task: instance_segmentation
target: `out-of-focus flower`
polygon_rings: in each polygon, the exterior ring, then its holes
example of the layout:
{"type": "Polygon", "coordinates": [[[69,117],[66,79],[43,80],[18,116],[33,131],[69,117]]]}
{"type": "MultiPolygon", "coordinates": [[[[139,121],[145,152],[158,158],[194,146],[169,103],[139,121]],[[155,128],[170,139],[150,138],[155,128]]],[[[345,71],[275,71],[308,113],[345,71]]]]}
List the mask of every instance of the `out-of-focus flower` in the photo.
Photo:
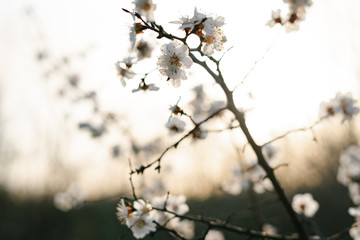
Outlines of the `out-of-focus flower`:
{"type": "Polygon", "coordinates": [[[347,120],[351,120],[354,115],[358,114],[360,109],[355,105],[357,101],[352,97],[351,93],[341,94],[343,93],[337,93],[335,97],[328,102],[324,102],[320,104],[320,118],[324,118],[336,115],[334,114],[339,114],[343,115],[342,123],[343,122],[347,120]]]}
{"type": "Polygon", "coordinates": [[[136,0],[133,2],[135,5],[135,11],[141,15],[146,17],[147,21],[153,22],[154,20],[154,11],[156,8],[156,4],[153,4],[152,0],[136,0]]]}
{"type": "Polygon", "coordinates": [[[142,82],[140,83],[138,88],[132,90],[133,93],[140,91],[157,91],[161,88],[158,87],[154,84],[147,84],[144,82],[142,82]]]}
{"type": "Polygon", "coordinates": [[[168,122],[166,126],[170,131],[171,136],[172,135],[178,133],[182,133],[184,130],[186,123],[179,118],[174,116],[175,117],[171,117],[171,118],[168,122]]]}
{"type": "Polygon", "coordinates": [[[141,40],[136,44],[137,56],[138,59],[141,60],[145,58],[150,58],[152,53],[153,48],[152,47],[147,41],[141,40]]]}
{"type": "Polygon", "coordinates": [[[66,212],[72,209],[73,208],[81,206],[83,203],[85,198],[82,190],[77,184],[73,183],[69,185],[69,186],[65,192],[59,192],[54,195],[54,203],[55,207],[62,211],[66,212]]]}
{"type": "Polygon", "coordinates": [[[205,235],[205,240],[225,240],[225,238],[222,232],[221,232],[217,230],[209,230],[206,236],[205,235]]]}
{"type": "Polygon", "coordinates": [[[93,124],[85,122],[81,122],[83,123],[79,123],[78,127],[81,129],[87,129],[91,134],[94,138],[102,136],[105,132],[106,130],[106,128],[105,124],[101,124],[98,126],[94,126],[93,124]]]}
{"type": "Polygon", "coordinates": [[[297,212],[298,214],[302,214],[306,216],[307,217],[313,217],[317,211],[319,207],[319,205],[317,201],[315,201],[310,193],[307,193],[303,194],[296,194],[293,198],[292,203],[292,207],[296,213],[297,212]]]}
{"type": "Polygon", "coordinates": [[[354,240],[360,240],[360,227],[359,222],[357,225],[352,227],[351,229],[350,227],[349,234],[354,240]]]}
{"type": "Polygon", "coordinates": [[[186,203],[186,197],[183,195],[176,196],[172,195],[165,194],[165,195],[158,197],[160,196],[154,197],[151,201],[152,205],[156,206],[161,209],[166,208],[167,211],[173,212],[179,215],[183,215],[189,211],[189,207],[186,203]]]}
{"type": "Polygon", "coordinates": [[[337,174],[337,180],[344,185],[347,186],[351,183],[358,179],[360,179],[360,147],[359,147],[355,145],[350,145],[345,151],[341,153],[340,158],[340,163],[337,174]]]}
{"type": "Polygon", "coordinates": [[[167,76],[170,81],[174,87],[179,87],[181,83],[180,79],[181,80],[186,80],[187,78],[185,73],[184,68],[190,68],[193,62],[189,56],[189,50],[187,46],[174,40],[168,44],[164,44],[161,48],[162,55],[158,59],[157,65],[158,64],[160,68],[159,70],[162,75],[167,76]]]}
{"type": "Polygon", "coordinates": [[[353,207],[352,207],[348,209],[348,213],[355,218],[354,219],[356,225],[352,227],[349,231],[350,236],[354,239],[356,240],[360,240],[360,207],[355,208],[353,207]]]}
{"type": "Polygon", "coordinates": [[[289,6],[290,10],[294,11],[299,8],[310,7],[312,4],[312,0],[284,0],[285,3],[289,4],[289,6]]]}
{"type": "Polygon", "coordinates": [[[194,140],[201,139],[205,139],[207,137],[208,131],[206,130],[201,129],[201,128],[199,125],[192,133],[192,137],[194,140]]]}
{"type": "Polygon", "coordinates": [[[121,67],[121,62],[116,62],[115,64],[118,75],[119,77],[120,75],[120,80],[122,84],[125,88],[126,84],[125,78],[126,79],[132,79],[135,75],[135,74],[131,69],[132,64],[128,63],[125,63],[125,67],[121,67]]]}
{"type": "Polygon", "coordinates": [[[360,205],[360,185],[357,183],[351,182],[348,186],[349,195],[351,199],[354,204],[360,205]]]}
{"type": "Polygon", "coordinates": [[[267,26],[272,27],[276,25],[277,24],[283,25],[283,21],[281,17],[281,11],[282,10],[278,9],[275,11],[273,10],[271,15],[271,19],[266,23],[267,26]]]}
{"type": "Polygon", "coordinates": [[[263,232],[269,235],[272,235],[277,234],[277,230],[276,227],[273,226],[273,225],[266,223],[264,225],[263,223],[262,230],[263,232]]]}
{"type": "Polygon", "coordinates": [[[264,170],[257,163],[249,166],[242,166],[234,165],[232,174],[222,183],[222,189],[226,192],[233,195],[237,195],[241,193],[245,189],[252,187],[256,193],[261,194],[267,191],[273,191],[273,186],[271,182],[268,178],[265,178],[266,175],[264,170]]]}
{"type": "Polygon", "coordinates": [[[195,225],[193,221],[188,220],[184,219],[182,220],[179,218],[174,218],[170,220],[169,224],[168,228],[169,227],[182,234],[187,239],[191,239],[194,237],[195,233],[195,225]]]}

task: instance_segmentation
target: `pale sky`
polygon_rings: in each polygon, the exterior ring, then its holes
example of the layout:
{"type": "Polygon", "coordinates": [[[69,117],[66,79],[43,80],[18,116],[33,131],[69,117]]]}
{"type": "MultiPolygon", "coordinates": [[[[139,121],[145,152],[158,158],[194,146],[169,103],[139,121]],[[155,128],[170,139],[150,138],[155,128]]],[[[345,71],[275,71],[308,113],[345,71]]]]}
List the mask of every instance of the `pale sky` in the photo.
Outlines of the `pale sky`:
{"type": "MultiPolygon", "coordinates": [[[[159,84],[167,89],[156,94],[131,94],[131,88],[122,88],[114,68],[114,63],[126,57],[129,45],[127,36],[131,18],[121,8],[132,9],[131,0],[84,1],[9,0],[0,2],[0,53],[1,107],[3,143],[2,149],[14,148],[19,152],[14,159],[9,159],[7,151],[0,159],[0,183],[15,191],[30,191],[41,187],[48,178],[47,167],[50,154],[57,151],[65,165],[80,171],[73,179],[83,186],[91,185],[100,188],[107,184],[109,189],[103,191],[107,194],[123,185],[119,183],[127,180],[127,163],[108,161],[109,155],[107,146],[112,144],[111,140],[90,140],[86,134],[78,134],[77,123],[90,117],[89,112],[71,109],[54,96],[56,86],[44,81],[42,75],[46,66],[35,62],[36,50],[47,48],[55,58],[78,53],[90,49],[87,58],[75,61],[75,70],[79,71],[84,80],[81,87],[98,91],[102,106],[106,109],[115,110],[128,119],[125,124],[134,137],[144,144],[158,134],[166,134],[164,127],[169,113],[167,108],[181,97],[184,102],[192,98],[187,92],[201,81],[213,86],[213,81],[201,72],[193,72],[180,89],[174,89],[163,81],[159,84]],[[30,17],[23,15],[26,8],[33,8],[35,14],[30,17]],[[114,180],[110,176],[118,177],[119,184],[108,185],[114,180]],[[71,122],[63,120],[66,113],[71,115],[71,122]],[[152,124],[144,124],[144,118],[152,124]],[[122,171],[120,178],[117,170],[122,171]]],[[[228,0],[218,1],[153,1],[157,4],[156,21],[175,32],[177,27],[169,23],[184,14],[192,14],[194,7],[225,17],[224,32],[228,39],[224,49],[232,48],[225,56],[222,63],[223,71],[229,85],[234,86],[247,74],[254,62],[262,58],[234,96],[239,99],[239,107],[250,107],[242,104],[247,93],[251,92],[255,100],[250,105],[253,109],[248,116],[249,127],[258,143],[264,142],[287,130],[311,125],[317,118],[319,103],[334,97],[337,91],[352,92],[355,97],[359,96],[360,62],[360,4],[359,0],[317,0],[308,11],[305,21],[300,23],[300,31],[289,33],[265,26],[271,15],[271,11],[280,8],[285,9],[282,0],[253,0],[233,1],[228,0]],[[272,48],[263,56],[270,44],[272,48]]],[[[214,89],[212,97],[221,100],[223,95],[214,89]]],[[[192,161],[186,160],[177,169],[190,166],[192,161]]],[[[154,60],[149,62],[148,69],[155,69],[156,54],[154,60]]],[[[161,79],[160,74],[154,73],[151,79],[161,79]]],[[[189,160],[191,151],[185,154],[189,160]]]]}

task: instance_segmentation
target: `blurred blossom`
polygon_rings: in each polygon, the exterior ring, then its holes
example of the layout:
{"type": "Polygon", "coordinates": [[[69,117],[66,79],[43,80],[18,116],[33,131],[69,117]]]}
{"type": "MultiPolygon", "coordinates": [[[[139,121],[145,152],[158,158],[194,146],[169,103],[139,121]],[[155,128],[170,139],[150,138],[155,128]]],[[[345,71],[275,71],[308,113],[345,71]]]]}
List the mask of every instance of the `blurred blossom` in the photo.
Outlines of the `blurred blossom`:
{"type": "Polygon", "coordinates": [[[132,65],[132,62],[131,64],[127,63],[125,63],[125,67],[121,67],[121,62],[117,62],[116,64],[115,62],[116,71],[117,69],[118,76],[120,76],[120,80],[122,84],[125,88],[126,84],[125,78],[126,79],[132,79],[135,75],[135,73],[130,69],[132,65]]]}
{"type": "Polygon", "coordinates": [[[170,134],[173,135],[177,133],[182,133],[184,130],[186,123],[179,118],[175,116],[171,117],[166,126],[170,131],[170,134]]]}
{"type": "Polygon", "coordinates": [[[212,230],[212,229],[208,231],[207,235],[206,235],[204,240],[225,240],[225,238],[222,232],[221,232],[217,230],[212,230]]]}
{"type": "Polygon", "coordinates": [[[353,203],[356,204],[360,205],[360,185],[357,183],[351,182],[348,186],[349,195],[353,203]]]}
{"type": "Polygon", "coordinates": [[[337,174],[337,180],[344,185],[347,186],[352,182],[360,179],[360,147],[355,145],[351,145],[353,146],[349,146],[346,150],[341,153],[340,158],[340,163],[337,174]]]}
{"type": "Polygon", "coordinates": [[[205,139],[207,136],[208,132],[207,130],[203,130],[199,125],[192,133],[192,136],[193,140],[201,139],[205,139]]]}
{"type": "Polygon", "coordinates": [[[152,0],[136,0],[133,2],[135,5],[135,11],[146,18],[147,20],[148,21],[153,22],[154,20],[154,11],[156,8],[156,4],[153,4],[152,0]]]}
{"type": "Polygon", "coordinates": [[[136,44],[137,56],[138,59],[141,60],[145,58],[150,58],[152,53],[153,48],[152,47],[148,41],[142,40],[136,44]]]}
{"type": "Polygon", "coordinates": [[[343,117],[342,122],[346,121],[347,120],[351,120],[353,116],[359,113],[359,107],[355,106],[357,101],[353,98],[351,93],[347,93],[345,94],[341,93],[337,93],[335,97],[329,101],[328,102],[324,102],[320,104],[320,118],[325,118],[336,115],[337,114],[341,114],[343,117]]]}
{"type": "Polygon", "coordinates": [[[84,199],[84,194],[82,190],[77,184],[73,183],[69,185],[69,186],[65,192],[59,192],[54,195],[54,203],[55,207],[62,211],[66,212],[76,207],[82,206],[83,203],[85,198],[84,199]]]}
{"type": "Polygon", "coordinates": [[[195,233],[195,226],[194,222],[186,219],[174,218],[169,222],[169,226],[175,230],[176,231],[182,234],[186,239],[190,239],[194,237],[195,233]]]}
{"type": "Polygon", "coordinates": [[[299,8],[310,7],[312,4],[312,0],[284,0],[285,3],[289,4],[289,8],[293,11],[294,11],[299,8]]]}
{"type": "Polygon", "coordinates": [[[189,207],[186,203],[186,198],[184,195],[174,196],[169,194],[165,194],[165,195],[159,197],[159,196],[154,197],[151,201],[152,204],[157,207],[161,209],[166,208],[167,211],[173,212],[179,215],[183,215],[189,211],[189,207]]]}
{"type": "Polygon", "coordinates": [[[276,25],[277,24],[278,24],[282,25],[283,21],[281,17],[281,11],[282,10],[278,9],[275,11],[273,10],[271,15],[271,19],[266,23],[267,26],[272,27],[276,25]]]}
{"type": "Polygon", "coordinates": [[[360,207],[355,207],[357,208],[351,207],[348,209],[348,213],[355,218],[355,221],[360,221],[360,207]]]}
{"type": "Polygon", "coordinates": [[[277,230],[276,227],[273,226],[273,225],[266,223],[264,225],[263,223],[262,230],[263,232],[269,235],[272,235],[277,234],[277,230]]]}
{"type": "Polygon", "coordinates": [[[140,83],[138,88],[132,90],[133,93],[140,91],[157,91],[161,88],[158,87],[154,84],[145,84],[145,82],[142,82],[140,83]]]}
{"type": "Polygon", "coordinates": [[[248,167],[244,166],[241,169],[240,166],[233,166],[232,175],[228,176],[228,178],[223,181],[222,185],[222,189],[226,192],[233,195],[239,195],[242,191],[247,189],[251,186],[256,193],[261,194],[267,191],[273,191],[273,186],[271,182],[268,178],[265,178],[266,174],[264,170],[257,164],[248,167]]]}
{"type": "Polygon", "coordinates": [[[349,235],[353,238],[352,239],[356,240],[360,240],[360,227],[358,223],[357,225],[352,227],[349,231],[349,235]]]}
{"type": "Polygon", "coordinates": [[[93,124],[85,122],[81,123],[79,123],[78,127],[81,129],[85,129],[89,131],[94,138],[99,137],[103,135],[104,132],[105,134],[106,128],[105,124],[101,124],[98,126],[93,126],[93,124]]]}
{"type": "Polygon", "coordinates": [[[318,210],[319,209],[319,205],[317,201],[315,201],[310,193],[307,193],[303,194],[296,194],[293,198],[292,203],[292,207],[296,213],[297,212],[298,214],[302,214],[306,216],[307,217],[313,217],[318,210]]]}

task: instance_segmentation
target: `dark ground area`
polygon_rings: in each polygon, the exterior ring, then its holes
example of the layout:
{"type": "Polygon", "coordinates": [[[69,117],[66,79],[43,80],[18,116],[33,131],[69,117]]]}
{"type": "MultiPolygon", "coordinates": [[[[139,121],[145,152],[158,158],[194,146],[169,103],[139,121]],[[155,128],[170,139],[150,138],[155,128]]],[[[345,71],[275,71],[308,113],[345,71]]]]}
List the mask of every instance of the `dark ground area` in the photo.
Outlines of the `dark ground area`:
{"type": "MultiPolygon", "coordinates": [[[[106,200],[93,203],[87,203],[81,208],[66,212],[62,212],[54,207],[52,199],[32,200],[21,201],[12,199],[3,191],[0,193],[0,239],[13,240],[17,239],[38,240],[44,239],[62,240],[67,239],[72,240],[113,239],[134,239],[130,230],[120,224],[116,218],[115,211],[117,200],[106,200]]],[[[352,204],[348,196],[347,189],[338,184],[329,183],[311,191],[314,197],[320,204],[320,208],[314,219],[324,235],[328,236],[340,231],[353,223],[352,217],[348,215],[347,210],[352,204]]],[[[241,198],[227,195],[214,197],[205,201],[199,201],[193,200],[188,202],[191,210],[189,214],[204,214],[205,216],[216,217],[223,219],[230,219],[230,223],[237,224],[242,227],[258,229],[257,220],[253,217],[249,202],[254,203],[254,200],[250,201],[247,195],[243,194],[241,198]]],[[[276,200],[276,196],[272,193],[265,193],[258,198],[258,204],[262,206],[261,219],[277,227],[280,232],[288,234],[292,230],[292,226],[281,205],[276,200]]],[[[173,239],[167,232],[158,232],[153,236],[145,239],[173,239]]],[[[226,239],[246,239],[233,234],[225,232],[226,239]]],[[[196,225],[197,233],[201,233],[204,226],[196,225]]],[[[351,239],[347,234],[341,239],[351,239]]],[[[298,192],[308,192],[304,190],[298,192]]]]}

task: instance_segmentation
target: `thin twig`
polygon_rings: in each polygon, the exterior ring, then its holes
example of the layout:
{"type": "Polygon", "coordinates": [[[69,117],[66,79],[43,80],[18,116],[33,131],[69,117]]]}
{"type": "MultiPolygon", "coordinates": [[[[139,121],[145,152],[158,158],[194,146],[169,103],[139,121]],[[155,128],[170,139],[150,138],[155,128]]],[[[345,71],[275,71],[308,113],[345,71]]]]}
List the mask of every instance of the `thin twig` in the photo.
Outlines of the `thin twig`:
{"type": "Polygon", "coordinates": [[[132,172],[133,172],[131,164],[131,160],[129,157],[128,162],[129,162],[130,174],[129,173],[130,177],[129,178],[131,186],[133,196],[136,201],[137,199],[137,195],[136,197],[135,189],[132,179],[132,172]]]}
{"type": "Polygon", "coordinates": [[[169,213],[181,219],[185,219],[205,224],[212,228],[216,229],[220,229],[236,233],[241,235],[245,235],[253,237],[255,237],[258,239],[264,239],[287,240],[291,240],[300,239],[296,236],[292,236],[277,234],[272,235],[262,232],[250,229],[238,227],[230,224],[226,221],[221,220],[219,219],[215,219],[202,216],[184,215],[180,215],[174,212],[165,209],[153,208],[154,209],[160,211],[169,213]]]}
{"type": "Polygon", "coordinates": [[[158,165],[156,168],[159,172],[161,167],[160,164],[163,157],[170,149],[175,148],[184,140],[188,137],[192,135],[194,132],[198,131],[199,127],[204,123],[208,121],[217,115],[221,112],[227,108],[221,108],[212,114],[202,121],[198,123],[195,124],[194,128],[182,137],[176,142],[170,146],[166,148],[158,158],[152,162],[135,170],[132,170],[130,174],[134,174],[135,173],[139,174],[144,172],[144,171],[152,166],[157,163],[158,165]]]}
{"type": "Polygon", "coordinates": [[[280,33],[282,29],[281,28],[273,40],[263,54],[260,58],[255,61],[249,71],[246,73],[241,82],[236,85],[232,91],[233,93],[240,85],[244,84],[245,81],[248,77],[253,71],[259,62],[262,61],[273,46],[277,39],[280,34],[280,33]]]}
{"type": "Polygon", "coordinates": [[[272,139],[262,145],[262,147],[263,147],[269,144],[285,137],[290,134],[305,131],[311,131],[313,135],[313,138],[316,142],[316,137],[314,132],[313,129],[315,127],[322,122],[322,119],[320,119],[312,124],[311,126],[290,130],[279,136],[272,139]]]}

